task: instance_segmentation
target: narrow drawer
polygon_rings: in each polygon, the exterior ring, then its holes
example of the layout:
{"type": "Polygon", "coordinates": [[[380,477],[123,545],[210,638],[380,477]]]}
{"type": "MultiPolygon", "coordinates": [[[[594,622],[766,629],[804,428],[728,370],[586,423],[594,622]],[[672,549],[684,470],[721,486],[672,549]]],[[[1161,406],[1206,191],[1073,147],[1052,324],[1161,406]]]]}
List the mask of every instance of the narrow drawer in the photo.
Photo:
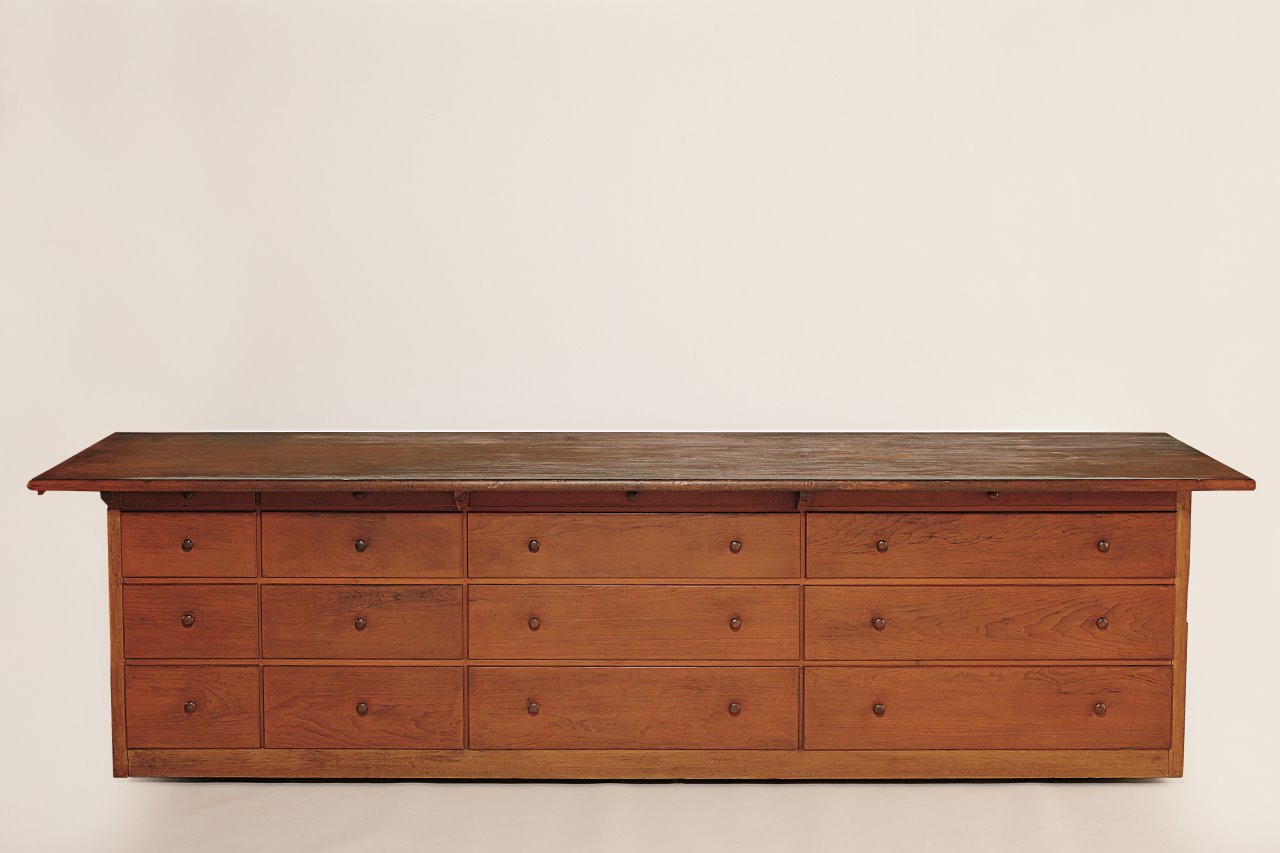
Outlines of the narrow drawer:
{"type": "Polygon", "coordinates": [[[124,649],[126,658],[256,658],[258,650],[258,591],[255,585],[227,584],[208,585],[200,584],[165,585],[126,584],[123,588],[124,649]]]}
{"type": "Polygon", "coordinates": [[[794,586],[656,586],[638,585],[472,585],[469,589],[470,657],[496,659],[797,659],[799,636],[799,588],[794,586]]]}
{"type": "Polygon", "coordinates": [[[1048,666],[1044,667],[924,666],[916,667],[809,667],[805,673],[805,749],[1168,749],[1171,743],[1172,668],[1160,666],[1048,666]]]}
{"type": "Polygon", "coordinates": [[[457,585],[329,585],[263,585],[262,590],[262,641],[264,657],[302,659],[458,659],[462,657],[462,587],[457,585]]]}
{"type": "Polygon", "coordinates": [[[260,497],[262,509],[374,511],[385,510],[418,510],[457,511],[452,492],[397,492],[335,491],[305,492],[263,492],[260,497]]]}
{"type": "Polygon", "coordinates": [[[260,746],[259,673],[257,666],[128,666],[125,671],[125,704],[127,743],[130,748],[253,748],[260,746]]]}
{"type": "Polygon", "coordinates": [[[459,577],[463,571],[463,547],[462,518],[458,513],[272,512],[262,514],[264,576],[297,577],[459,577]]]}
{"type": "Polygon", "coordinates": [[[254,513],[185,511],[181,512],[126,512],[121,514],[121,557],[123,574],[127,577],[251,577],[256,575],[256,523],[254,513]]]}
{"type": "Polygon", "coordinates": [[[790,512],[796,509],[797,497],[795,492],[722,492],[645,490],[631,491],[539,491],[480,491],[468,493],[468,504],[471,511],[508,510],[581,512],[613,511],[626,512],[678,511],[693,512],[790,512]]]}
{"type": "Polygon", "coordinates": [[[470,667],[470,746],[479,749],[796,749],[798,722],[798,671],[794,668],[727,667],[470,667]]]}
{"type": "Polygon", "coordinates": [[[119,497],[121,509],[130,510],[201,509],[230,509],[251,510],[255,508],[255,494],[251,492],[171,491],[173,492],[123,492],[119,497]]]}
{"type": "Polygon", "coordinates": [[[1045,586],[809,586],[805,592],[805,643],[808,658],[856,660],[929,659],[941,660],[1170,659],[1173,654],[1174,599],[1172,586],[1135,585],[1045,586]]]}
{"type": "Polygon", "coordinates": [[[808,518],[807,571],[809,577],[1054,577],[1063,578],[1120,577],[1172,577],[1174,573],[1175,519],[1174,513],[1148,512],[1136,513],[814,513],[808,518]]]}
{"type": "Polygon", "coordinates": [[[474,577],[517,577],[788,578],[800,576],[800,518],[797,514],[565,513],[474,513],[469,520],[470,573],[474,577]]]}
{"type": "Polygon", "coordinates": [[[361,748],[460,749],[463,745],[463,671],[460,667],[364,666],[276,666],[264,668],[265,713],[264,718],[265,746],[269,748],[361,748]]]}

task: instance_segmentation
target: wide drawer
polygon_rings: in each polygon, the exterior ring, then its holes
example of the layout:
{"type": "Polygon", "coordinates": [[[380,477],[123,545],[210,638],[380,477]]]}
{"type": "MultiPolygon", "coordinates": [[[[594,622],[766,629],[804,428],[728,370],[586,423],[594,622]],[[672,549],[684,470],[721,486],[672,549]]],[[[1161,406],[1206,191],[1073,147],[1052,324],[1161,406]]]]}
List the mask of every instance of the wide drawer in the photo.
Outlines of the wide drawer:
{"type": "Polygon", "coordinates": [[[1174,600],[1173,587],[1152,585],[1034,586],[809,586],[805,593],[805,642],[808,659],[880,660],[885,659],[995,660],[1016,659],[1170,659],[1173,654],[1174,600]]]}
{"type": "Polygon", "coordinates": [[[471,658],[519,659],[796,659],[799,649],[799,588],[794,586],[523,585],[472,585],[469,589],[469,646],[471,658]]]}
{"type": "Polygon", "coordinates": [[[470,747],[480,749],[791,749],[797,746],[798,710],[798,670],[794,668],[730,667],[473,667],[469,668],[470,747]]]}
{"type": "Polygon", "coordinates": [[[126,512],[121,514],[121,551],[122,571],[125,577],[251,577],[256,575],[257,541],[255,515],[250,512],[126,512]]]}
{"type": "Polygon", "coordinates": [[[1168,749],[1171,741],[1172,668],[1163,666],[920,666],[916,667],[809,667],[805,674],[805,748],[818,749],[1168,749]]]}
{"type": "Polygon", "coordinates": [[[263,572],[266,576],[301,577],[459,577],[463,571],[463,551],[462,518],[458,513],[270,512],[262,516],[263,572]]]}
{"type": "Polygon", "coordinates": [[[259,673],[257,666],[130,666],[125,669],[125,703],[127,743],[130,748],[251,748],[260,746],[259,673]]]}
{"type": "Polygon", "coordinates": [[[807,573],[809,577],[1043,577],[1066,578],[1115,577],[1173,577],[1175,566],[1175,514],[1160,512],[1127,513],[813,513],[807,523],[807,573]]]}
{"type": "Polygon", "coordinates": [[[463,646],[462,613],[462,590],[460,585],[263,585],[262,590],[262,655],[267,658],[410,659],[461,659],[463,646]]]}
{"type": "Polygon", "coordinates": [[[126,658],[255,658],[258,653],[258,591],[256,586],[243,584],[124,584],[123,591],[124,654],[126,658]]]}
{"type": "Polygon", "coordinates": [[[473,513],[469,521],[469,564],[472,577],[521,577],[784,578],[800,576],[800,518],[797,514],[577,513],[528,513],[473,513]]]}
{"type": "Polygon", "coordinates": [[[366,666],[277,666],[264,668],[264,743],[267,748],[459,748],[463,747],[463,671],[460,667],[366,666]]]}

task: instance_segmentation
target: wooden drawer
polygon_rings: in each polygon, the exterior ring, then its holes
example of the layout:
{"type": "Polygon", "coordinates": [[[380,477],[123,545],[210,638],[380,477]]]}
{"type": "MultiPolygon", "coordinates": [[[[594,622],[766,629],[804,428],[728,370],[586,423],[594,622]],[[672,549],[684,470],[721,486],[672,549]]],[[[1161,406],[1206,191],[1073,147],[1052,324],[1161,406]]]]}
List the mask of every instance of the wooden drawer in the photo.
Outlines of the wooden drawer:
{"type": "Polygon", "coordinates": [[[852,660],[1171,659],[1173,654],[1174,596],[1172,586],[1135,585],[1043,586],[809,586],[805,593],[805,641],[807,658],[852,660]]]}
{"type": "Polygon", "coordinates": [[[472,491],[468,496],[468,506],[472,511],[507,510],[579,512],[617,511],[622,512],[682,511],[689,512],[791,512],[797,508],[796,492],[758,492],[752,491],[714,492],[646,490],[578,491],[504,491],[472,491]]]}
{"type": "Polygon", "coordinates": [[[516,577],[789,578],[800,576],[800,517],[796,514],[510,513],[474,513],[469,520],[470,574],[474,577],[516,577]]]}
{"type": "Polygon", "coordinates": [[[1175,514],[1159,512],[1127,513],[814,513],[808,517],[807,569],[808,577],[1044,577],[1067,578],[1114,577],[1174,577],[1175,514]]]}
{"type": "Polygon", "coordinates": [[[126,492],[119,495],[119,504],[122,509],[133,510],[197,509],[230,509],[251,510],[255,509],[255,495],[251,492],[177,491],[171,492],[126,492]]]}
{"type": "Polygon", "coordinates": [[[799,645],[799,588],[794,586],[506,585],[472,585],[469,589],[470,657],[496,659],[796,659],[799,645]]]}
{"type": "Polygon", "coordinates": [[[363,666],[277,666],[264,668],[264,719],[265,747],[272,748],[353,748],[460,749],[463,745],[463,671],[461,667],[363,666]]]}
{"type": "Polygon", "coordinates": [[[384,510],[423,510],[456,511],[457,507],[451,492],[414,491],[408,492],[351,491],[309,491],[305,492],[263,492],[260,497],[262,509],[375,511],[384,510]]]}
{"type": "Polygon", "coordinates": [[[123,588],[124,653],[126,658],[256,658],[258,653],[258,588],[254,585],[228,584],[186,584],[176,585],[126,584],[123,588]]]}
{"type": "Polygon", "coordinates": [[[797,747],[798,707],[798,671],[794,668],[728,667],[473,667],[469,669],[470,747],[480,749],[793,749],[797,747]]]}
{"type": "Polygon", "coordinates": [[[1042,667],[920,666],[916,667],[809,667],[805,674],[805,748],[814,749],[1168,749],[1171,741],[1172,668],[1160,666],[1046,666],[1042,667]]]}
{"type": "Polygon", "coordinates": [[[459,577],[463,572],[463,539],[461,514],[425,513],[263,512],[263,571],[266,576],[299,577],[459,577]]]}
{"type": "Polygon", "coordinates": [[[130,666],[125,668],[125,704],[127,743],[130,748],[253,748],[260,746],[259,691],[258,666],[130,666]]]}
{"type": "Polygon", "coordinates": [[[324,659],[460,659],[463,645],[461,585],[328,585],[263,585],[262,590],[262,638],[264,658],[324,659]]]}
{"type": "Polygon", "coordinates": [[[127,577],[251,577],[256,575],[256,521],[253,512],[126,512],[121,514],[121,557],[123,574],[127,577]]]}

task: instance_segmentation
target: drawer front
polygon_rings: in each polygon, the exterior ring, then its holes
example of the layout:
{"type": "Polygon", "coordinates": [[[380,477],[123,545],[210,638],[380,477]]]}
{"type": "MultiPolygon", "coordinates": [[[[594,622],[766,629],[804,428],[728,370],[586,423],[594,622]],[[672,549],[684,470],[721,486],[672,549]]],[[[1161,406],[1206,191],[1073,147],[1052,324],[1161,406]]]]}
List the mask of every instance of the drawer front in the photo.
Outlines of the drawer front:
{"type": "Polygon", "coordinates": [[[805,748],[820,749],[1168,749],[1171,741],[1172,675],[1171,667],[1133,666],[1050,666],[1044,667],[922,666],[914,667],[810,667],[805,672],[805,748]]]}
{"type": "Polygon", "coordinates": [[[469,589],[469,646],[471,658],[508,659],[796,659],[799,645],[799,588],[794,586],[504,585],[472,585],[469,589]]]}
{"type": "Polygon", "coordinates": [[[265,746],[269,748],[357,748],[460,749],[463,745],[463,670],[459,667],[274,666],[264,668],[265,746]]]}
{"type": "Polygon", "coordinates": [[[251,492],[180,491],[182,492],[130,492],[119,494],[120,508],[128,510],[138,509],[151,510],[174,509],[230,509],[253,510],[255,506],[255,495],[251,492]]]}
{"type": "Polygon", "coordinates": [[[126,658],[255,658],[258,653],[258,589],[252,585],[228,584],[209,585],[199,584],[166,585],[127,584],[123,588],[124,649],[126,658]]]}
{"type": "Polygon", "coordinates": [[[1041,586],[809,586],[805,593],[805,641],[808,658],[853,660],[1170,659],[1173,654],[1174,598],[1172,586],[1135,585],[1041,586]]]}
{"type": "Polygon", "coordinates": [[[254,513],[185,511],[181,512],[126,512],[121,514],[121,557],[123,574],[127,577],[251,577],[257,575],[256,522],[254,513]]]}
{"type": "Polygon", "coordinates": [[[263,571],[266,576],[299,577],[459,577],[463,571],[463,549],[462,520],[460,514],[422,513],[271,512],[263,514],[263,571]]]}
{"type": "Polygon", "coordinates": [[[470,746],[477,749],[793,749],[797,748],[798,708],[798,671],[794,668],[729,667],[473,667],[469,669],[470,746]]]}
{"type": "Polygon", "coordinates": [[[125,668],[125,704],[127,743],[130,748],[254,748],[260,746],[259,673],[257,666],[131,666],[125,668]]]}
{"type": "Polygon", "coordinates": [[[463,646],[462,611],[462,588],[457,585],[263,585],[262,590],[262,640],[264,657],[300,659],[461,659],[463,646]]]}
{"type": "Polygon", "coordinates": [[[374,511],[383,510],[434,510],[457,511],[452,492],[384,492],[347,491],[343,492],[263,492],[260,497],[262,509],[374,511]]]}
{"type": "Polygon", "coordinates": [[[1172,512],[1139,513],[814,513],[808,519],[807,567],[808,577],[1044,577],[1067,578],[1112,577],[1174,577],[1175,516],[1172,512]]]}
{"type": "Polygon", "coordinates": [[[691,512],[790,512],[796,509],[797,497],[795,492],[702,492],[649,490],[631,491],[555,491],[539,490],[535,491],[479,491],[468,493],[468,506],[472,511],[509,510],[581,512],[613,511],[628,512],[678,511],[691,512]]]}
{"type": "Polygon", "coordinates": [[[474,513],[469,520],[469,566],[472,577],[518,577],[787,578],[800,576],[800,519],[798,515],[765,514],[531,513],[474,513]]]}

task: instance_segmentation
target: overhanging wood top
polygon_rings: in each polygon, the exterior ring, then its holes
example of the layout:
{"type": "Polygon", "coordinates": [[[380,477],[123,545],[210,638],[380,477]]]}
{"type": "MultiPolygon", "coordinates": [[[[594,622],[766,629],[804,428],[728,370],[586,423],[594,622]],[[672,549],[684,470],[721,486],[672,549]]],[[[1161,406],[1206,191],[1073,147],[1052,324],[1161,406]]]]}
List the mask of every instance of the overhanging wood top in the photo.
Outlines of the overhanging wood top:
{"type": "Polygon", "coordinates": [[[498,489],[849,490],[1057,489],[1124,491],[1251,490],[1254,480],[1163,433],[115,433],[28,482],[31,490],[136,491],[444,490],[465,491],[498,489]]]}

